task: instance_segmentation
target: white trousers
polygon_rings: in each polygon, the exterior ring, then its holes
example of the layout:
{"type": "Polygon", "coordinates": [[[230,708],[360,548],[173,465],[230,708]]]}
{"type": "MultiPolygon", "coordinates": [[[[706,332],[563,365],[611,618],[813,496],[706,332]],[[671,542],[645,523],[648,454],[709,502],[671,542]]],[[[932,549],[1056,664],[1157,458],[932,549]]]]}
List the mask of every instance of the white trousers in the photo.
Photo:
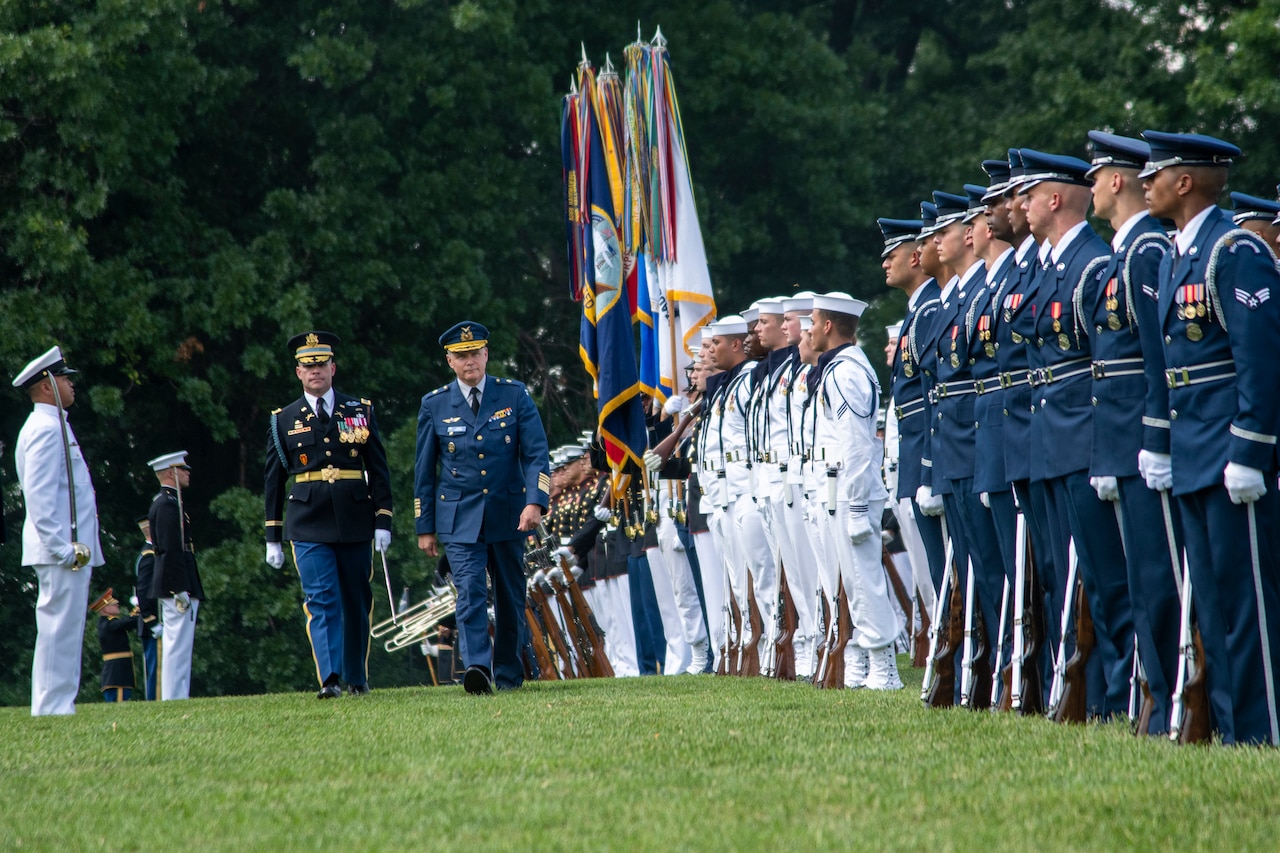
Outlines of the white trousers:
{"type": "Polygon", "coordinates": [[[707,633],[713,652],[713,668],[718,665],[718,650],[722,640],[724,609],[726,599],[724,557],[714,534],[709,530],[692,534],[699,562],[707,623],[707,633]]]}
{"type": "Polygon", "coordinates": [[[684,638],[684,631],[671,580],[671,571],[659,547],[650,547],[646,552],[666,644],[662,674],[667,675],[678,675],[684,673],[691,661],[691,650],[684,638]]]}
{"type": "Polygon", "coordinates": [[[628,577],[625,575],[597,583],[597,589],[603,591],[609,623],[606,629],[606,652],[616,677],[639,677],[639,670],[634,627],[631,612],[631,600],[628,577]]]}
{"type": "Polygon", "coordinates": [[[180,613],[173,598],[163,598],[159,600],[164,628],[162,634],[160,688],[161,700],[189,699],[190,691],[192,654],[199,603],[197,598],[190,599],[190,608],[184,613],[180,613]]]}
{"type": "Polygon", "coordinates": [[[775,542],[797,615],[796,635],[793,639],[797,677],[808,677],[812,672],[813,639],[817,631],[817,617],[815,611],[819,586],[816,561],[808,532],[804,529],[802,500],[798,499],[789,507],[784,496],[768,501],[767,529],[775,542]]]}
{"type": "MultiPolygon", "coordinates": [[[[778,592],[778,579],[776,563],[766,535],[760,514],[751,495],[741,495],[731,508],[733,519],[733,545],[737,553],[737,558],[750,576],[755,598],[766,633],[775,616],[778,592]]],[[[745,614],[749,611],[745,583],[742,588],[739,604],[745,614]]]]}
{"type": "Polygon", "coordinates": [[[879,533],[884,501],[870,501],[869,516],[872,522],[872,535],[857,545],[852,544],[847,532],[849,502],[838,501],[834,515],[823,512],[820,516],[827,529],[826,539],[830,552],[836,556],[849,604],[851,618],[856,630],[855,641],[862,649],[873,650],[892,645],[901,629],[890,598],[889,585],[881,560],[883,545],[879,533]]]}
{"type": "Polygon", "coordinates": [[[674,521],[664,514],[658,523],[658,544],[670,578],[672,591],[679,616],[681,638],[690,645],[707,640],[707,633],[702,614],[692,567],[683,543],[680,539],[674,521]]]}
{"type": "Polygon", "coordinates": [[[36,716],[74,714],[74,702],[79,691],[83,638],[87,615],[92,568],[87,566],[76,571],[53,565],[35,565],[39,590],[36,608],[37,633],[32,670],[31,715],[36,716]]]}
{"type": "Polygon", "coordinates": [[[928,570],[927,556],[919,530],[911,499],[906,497],[896,502],[893,506],[894,513],[899,523],[900,531],[911,565],[912,582],[908,583],[904,580],[909,591],[914,585],[914,590],[926,611],[932,615],[935,605],[936,595],[928,570]]]}

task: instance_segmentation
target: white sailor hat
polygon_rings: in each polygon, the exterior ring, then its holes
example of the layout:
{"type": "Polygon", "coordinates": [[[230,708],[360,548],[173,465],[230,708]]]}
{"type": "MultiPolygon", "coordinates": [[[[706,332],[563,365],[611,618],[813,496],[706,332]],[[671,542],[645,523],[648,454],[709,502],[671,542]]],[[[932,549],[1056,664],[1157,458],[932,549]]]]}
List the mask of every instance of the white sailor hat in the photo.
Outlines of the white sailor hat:
{"type": "Polygon", "coordinates": [[[187,451],[183,450],[165,454],[148,461],[147,464],[157,473],[164,471],[170,468],[190,468],[186,461],[187,451]]]}
{"type": "Polygon", "coordinates": [[[782,309],[784,313],[797,312],[809,312],[813,306],[813,299],[814,293],[811,291],[802,291],[784,299],[782,309]]]}
{"type": "Polygon", "coordinates": [[[753,323],[757,321],[760,313],[760,301],[752,303],[750,307],[743,311],[740,316],[748,324],[753,323]]]}
{"type": "Polygon", "coordinates": [[[59,346],[55,346],[27,364],[24,368],[12,381],[12,386],[16,388],[23,388],[28,387],[46,376],[53,376],[73,374],[79,372],[66,365],[59,346]]]}
{"type": "Polygon", "coordinates": [[[902,322],[887,325],[885,329],[888,338],[895,338],[900,337],[902,322]]]}
{"type": "Polygon", "coordinates": [[[856,317],[860,317],[869,304],[842,292],[833,292],[825,294],[814,295],[813,308],[824,312],[850,315],[856,317]]]}
{"type": "Polygon", "coordinates": [[[806,331],[812,329],[812,318],[811,314],[804,314],[799,319],[801,331],[806,331]]]}
{"type": "Polygon", "coordinates": [[[771,297],[759,300],[756,304],[758,310],[758,314],[768,314],[781,316],[785,311],[784,307],[785,297],[771,297]]]}
{"type": "Polygon", "coordinates": [[[745,335],[748,331],[748,321],[742,315],[729,315],[715,321],[706,327],[708,333],[712,336],[745,335]]]}

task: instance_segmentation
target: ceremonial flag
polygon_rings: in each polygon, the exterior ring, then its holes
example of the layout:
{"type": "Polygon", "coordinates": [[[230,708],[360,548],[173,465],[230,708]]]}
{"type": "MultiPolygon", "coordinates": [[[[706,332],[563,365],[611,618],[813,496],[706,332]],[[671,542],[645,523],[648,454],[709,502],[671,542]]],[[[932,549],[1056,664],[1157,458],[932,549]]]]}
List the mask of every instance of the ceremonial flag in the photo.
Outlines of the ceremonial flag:
{"type": "Polygon", "coordinates": [[[623,192],[620,163],[610,157],[617,145],[606,146],[604,140],[618,138],[608,109],[602,109],[591,67],[584,62],[579,71],[578,104],[580,166],[576,174],[586,173],[589,222],[585,239],[590,241],[588,277],[591,283],[582,289],[583,312],[580,333],[580,353],[587,370],[593,377],[597,399],[598,427],[612,469],[617,473],[629,460],[640,466],[647,442],[632,327],[631,302],[626,293],[626,269],[620,232],[620,206],[623,192]]]}

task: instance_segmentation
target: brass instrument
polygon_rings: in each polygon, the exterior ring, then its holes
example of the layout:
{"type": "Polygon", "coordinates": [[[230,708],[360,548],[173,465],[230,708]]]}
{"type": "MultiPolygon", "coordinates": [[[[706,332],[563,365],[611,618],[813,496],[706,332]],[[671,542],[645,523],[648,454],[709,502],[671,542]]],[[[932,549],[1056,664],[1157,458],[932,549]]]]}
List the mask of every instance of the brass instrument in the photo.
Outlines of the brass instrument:
{"type": "Polygon", "coordinates": [[[383,644],[386,651],[391,652],[424,642],[433,642],[437,637],[439,623],[456,611],[457,595],[453,585],[437,587],[430,596],[417,604],[371,627],[371,636],[376,639],[391,635],[383,644]]]}

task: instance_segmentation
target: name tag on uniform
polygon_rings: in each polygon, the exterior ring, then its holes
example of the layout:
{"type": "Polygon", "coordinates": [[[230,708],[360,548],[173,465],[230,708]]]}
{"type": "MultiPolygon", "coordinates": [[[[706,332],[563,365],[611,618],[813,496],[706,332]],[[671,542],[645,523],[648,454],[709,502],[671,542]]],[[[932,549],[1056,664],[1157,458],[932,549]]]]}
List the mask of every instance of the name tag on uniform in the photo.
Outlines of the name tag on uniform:
{"type": "Polygon", "coordinates": [[[454,426],[448,428],[447,433],[449,435],[453,435],[464,434],[467,428],[464,426],[454,426]]]}

